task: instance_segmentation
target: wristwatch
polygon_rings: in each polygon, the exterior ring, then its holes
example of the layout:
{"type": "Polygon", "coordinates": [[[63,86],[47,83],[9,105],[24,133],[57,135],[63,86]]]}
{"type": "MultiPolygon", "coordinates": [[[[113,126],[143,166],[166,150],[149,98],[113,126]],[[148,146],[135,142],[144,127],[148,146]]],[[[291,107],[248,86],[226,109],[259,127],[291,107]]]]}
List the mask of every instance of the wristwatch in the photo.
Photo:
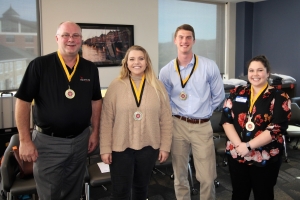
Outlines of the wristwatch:
{"type": "Polygon", "coordinates": [[[251,148],[249,142],[247,142],[246,144],[246,148],[247,147],[250,152],[251,150],[251,148]]]}

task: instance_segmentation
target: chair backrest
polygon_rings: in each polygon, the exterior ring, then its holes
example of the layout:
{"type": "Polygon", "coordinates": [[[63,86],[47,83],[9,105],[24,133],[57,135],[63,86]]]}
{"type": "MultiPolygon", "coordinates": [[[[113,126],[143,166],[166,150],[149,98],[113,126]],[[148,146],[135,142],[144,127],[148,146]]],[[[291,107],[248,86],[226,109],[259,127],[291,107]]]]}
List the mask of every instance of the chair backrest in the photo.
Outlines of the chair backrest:
{"type": "Polygon", "coordinates": [[[299,107],[300,105],[300,97],[292,97],[291,100],[292,103],[296,103],[299,107]]]}
{"type": "Polygon", "coordinates": [[[19,136],[18,134],[14,134],[11,138],[9,144],[6,149],[4,153],[3,161],[1,165],[1,170],[3,189],[8,192],[9,192],[12,185],[18,172],[18,166],[17,161],[16,161],[12,152],[12,147],[15,146],[19,146],[19,136]]]}
{"type": "Polygon", "coordinates": [[[224,131],[223,127],[219,125],[222,114],[222,112],[213,112],[213,113],[210,119],[212,127],[214,133],[224,133],[224,131]]]}
{"type": "Polygon", "coordinates": [[[293,125],[293,124],[295,125],[296,124],[300,125],[300,110],[299,106],[295,103],[291,103],[291,113],[292,111],[291,118],[289,124],[293,125]]]}

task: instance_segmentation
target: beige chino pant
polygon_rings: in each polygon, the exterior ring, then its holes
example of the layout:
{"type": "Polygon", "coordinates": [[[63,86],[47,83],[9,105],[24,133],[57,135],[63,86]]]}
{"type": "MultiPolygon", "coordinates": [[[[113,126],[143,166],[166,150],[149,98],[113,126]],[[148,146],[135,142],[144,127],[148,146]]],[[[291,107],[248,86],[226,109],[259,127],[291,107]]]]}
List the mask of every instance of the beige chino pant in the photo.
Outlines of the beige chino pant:
{"type": "Polygon", "coordinates": [[[216,178],[216,168],[215,149],[213,139],[213,133],[210,121],[200,124],[194,124],[183,121],[173,116],[173,136],[171,150],[173,170],[174,170],[174,184],[175,192],[177,200],[190,200],[190,187],[188,179],[188,165],[190,152],[192,151],[197,179],[200,183],[200,200],[215,200],[215,188],[214,181],[216,178]]]}

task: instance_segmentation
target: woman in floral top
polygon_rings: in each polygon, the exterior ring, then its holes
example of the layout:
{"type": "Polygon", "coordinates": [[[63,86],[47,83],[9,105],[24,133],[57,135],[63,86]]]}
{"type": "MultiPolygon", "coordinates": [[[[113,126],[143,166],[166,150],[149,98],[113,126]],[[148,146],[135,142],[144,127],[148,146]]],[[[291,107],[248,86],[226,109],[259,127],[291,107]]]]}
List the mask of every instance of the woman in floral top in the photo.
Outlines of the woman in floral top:
{"type": "Polygon", "coordinates": [[[233,191],[232,194],[232,200],[248,200],[252,189],[256,200],[274,200],[274,187],[276,183],[280,167],[283,148],[283,136],[286,132],[291,114],[290,105],[290,100],[287,94],[267,84],[270,73],[270,68],[269,63],[266,57],[262,55],[251,59],[248,66],[248,79],[251,86],[239,86],[230,91],[230,95],[224,103],[222,116],[220,124],[222,125],[228,138],[226,149],[233,191]]]}

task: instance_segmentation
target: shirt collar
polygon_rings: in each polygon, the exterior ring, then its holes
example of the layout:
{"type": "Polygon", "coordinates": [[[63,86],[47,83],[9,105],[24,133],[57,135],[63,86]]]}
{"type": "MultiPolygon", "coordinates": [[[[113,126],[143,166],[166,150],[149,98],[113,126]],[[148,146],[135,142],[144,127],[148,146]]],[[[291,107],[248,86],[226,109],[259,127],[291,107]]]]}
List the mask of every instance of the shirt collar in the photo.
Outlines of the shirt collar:
{"type": "MultiPolygon", "coordinates": [[[[194,66],[195,60],[194,53],[190,62],[187,66],[186,68],[189,68],[194,66]]],[[[184,67],[180,66],[179,67],[180,70],[184,69],[184,67]]],[[[176,59],[174,59],[174,62],[176,62],[176,59]]],[[[175,71],[176,71],[175,67],[174,70],[175,71]]]]}

